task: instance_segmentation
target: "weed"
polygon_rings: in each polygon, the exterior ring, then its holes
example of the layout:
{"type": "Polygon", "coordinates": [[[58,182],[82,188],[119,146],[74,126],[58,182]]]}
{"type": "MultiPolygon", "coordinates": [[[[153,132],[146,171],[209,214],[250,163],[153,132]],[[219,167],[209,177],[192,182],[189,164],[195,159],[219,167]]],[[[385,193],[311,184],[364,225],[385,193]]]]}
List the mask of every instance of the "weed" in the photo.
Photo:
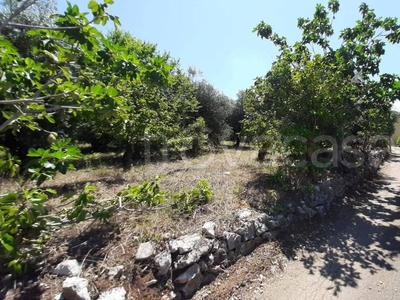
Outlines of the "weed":
{"type": "Polygon", "coordinates": [[[173,203],[172,208],[177,210],[180,215],[184,215],[188,216],[192,213],[194,209],[209,202],[213,194],[212,190],[209,188],[209,184],[207,180],[203,179],[197,183],[197,187],[189,191],[184,188],[182,192],[173,194],[173,203]]]}

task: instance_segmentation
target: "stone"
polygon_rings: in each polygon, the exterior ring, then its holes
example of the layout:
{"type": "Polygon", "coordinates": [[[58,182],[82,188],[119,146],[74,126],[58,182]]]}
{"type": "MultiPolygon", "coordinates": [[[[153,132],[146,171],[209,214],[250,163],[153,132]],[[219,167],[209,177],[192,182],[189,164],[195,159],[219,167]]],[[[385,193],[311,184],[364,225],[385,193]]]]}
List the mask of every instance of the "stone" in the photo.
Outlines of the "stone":
{"type": "Polygon", "coordinates": [[[237,218],[241,220],[245,219],[250,216],[252,215],[252,211],[248,209],[242,209],[235,211],[234,214],[237,218]]]}
{"type": "Polygon", "coordinates": [[[266,226],[267,224],[268,230],[275,230],[279,228],[283,225],[284,220],[284,216],[282,215],[278,215],[273,217],[268,220],[266,226]]]}
{"type": "Polygon", "coordinates": [[[247,255],[251,253],[255,248],[255,239],[251,240],[241,244],[240,249],[240,254],[245,255],[247,255]]]}
{"type": "Polygon", "coordinates": [[[214,265],[215,259],[213,254],[209,254],[205,257],[205,261],[209,267],[213,265],[214,265]]]}
{"type": "Polygon", "coordinates": [[[222,272],[222,270],[221,266],[215,266],[211,268],[207,271],[210,273],[215,274],[220,274],[218,273],[222,272]]]}
{"type": "Polygon", "coordinates": [[[181,294],[179,293],[175,293],[174,291],[170,291],[170,293],[168,294],[166,294],[160,298],[163,300],[181,300],[182,298],[181,294]]]}
{"type": "Polygon", "coordinates": [[[257,219],[254,222],[255,231],[255,235],[258,236],[260,236],[267,231],[268,231],[268,229],[266,225],[265,224],[265,223],[259,221],[261,220],[257,219]]]}
{"type": "Polygon", "coordinates": [[[254,221],[250,220],[249,221],[241,222],[240,227],[235,230],[235,233],[239,234],[242,238],[242,240],[243,242],[248,241],[254,238],[255,236],[255,232],[254,221]]]}
{"type": "Polygon", "coordinates": [[[202,272],[206,272],[209,268],[209,267],[206,263],[205,261],[201,260],[199,263],[201,273],[202,272]]]}
{"type": "Polygon", "coordinates": [[[214,255],[214,263],[215,265],[219,265],[223,263],[227,258],[227,252],[223,249],[219,249],[214,255]]]}
{"type": "Polygon", "coordinates": [[[163,276],[167,274],[170,269],[172,264],[172,260],[170,251],[166,250],[167,251],[162,252],[155,256],[154,261],[156,268],[158,269],[157,276],[163,276]]]}
{"type": "Polygon", "coordinates": [[[322,206],[317,206],[316,209],[317,211],[319,216],[321,217],[325,216],[326,212],[325,213],[325,208],[322,206]]]}
{"type": "Polygon", "coordinates": [[[286,216],[286,220],[285,221],[287,225],[288,226],[289,226],[294,223],[294,215],[292,214],[290,214],[286,216]]]}
{"type": "Polygon", "coordinates": [[[307,215],[307,213],[302,207],[298,206],[297,205],[295,212],[296,210],[296,213],[303,216],[307,215]]]}
{"type": "Polygon", "coordinates": [[[200,268],[199,264],[194,264],[184,272],[177,277],[174,281],[174,283],[179,284],[185,284],[192,280],[199,274],[201,274],[200,272],[200,268]]]}
{"type": "Polygon", "coordinates": [[[220,249],[225,249],[223,250],[227,251],[227,245],[225,241],[218,240],[214,240],[213,242],[213,246],[211,250],[212,253],[214,253],[218,251],[220,249]]]}
{"type": "Polygon", "coordinates": [[[260,235],[258,238],[257,236],[254,240],[256,245],[261,245],[263,243],[263,239],[260,235]]]}
{"type": "Polygon", "coordinates": [[[257,219],[260,223],[267,224],[268,219],[269,221],[269,216],[267,214],[263,213],[261,213],[257,218],[257,219]]]}
{"type": "Polygon", "coordinates": [[[331,206],[331,202],[327,202],[324,207],[325,207],[325,210],[328,211],[330,210],[331,206]]]}
{"type": "Polygon", "coordinates": [[[147,260],[153,257],[155,253],[154,247],[152,242],[147,242],[145,243],[141,243],[137,251],[135,259],[138,261],[142,261],[147,260]]]}
{"type": "Polygon", "coordinates": [[[264,233],[262,236],[263,239],[265,240],[269,240],[269,241],[274,239],[278,236],[279,232],[280,231],[271,231],[264,233]]]}
{"type": "Polygon", "coordinates": [[[75,259],[71,260],[67,260],[60,263],[55,268],[52,273],[56,275],[63,276],[76,276],[80,274],[82,270],[81,264],[75,259]]]}
{"type": "Polygon", "coordinates": [[[225,250],[227,253],[228,251],[228,246],[226,241],[219,241],[219,248],[225,250]]]}
{"type": "Polygon", "coordinates": [[[231,251],[229,252],[227,257],[230,262],[234,261],[235,259],[236,261],[237,256],[235,251],[231,251]]]}
{"type": "Polygon", "coordinates": [[[200,234],[195,234],[191,235],[186,235],[174,240],[169,241],[169,245],[171,253],[174,253],[179,252],[179,254],[183,254],[189,252],[193,249],[194,244],[200,240],[202,238],[200,234]]]}
{"type": "Polygon", "coordinates": [[[307,212],[310,219],[314,217],[317,213],[318,212],[311,208],[308,208],[307,212]]]}
{"type": "Polygon", "coordinates": [[[117,287],[101,293],[99,298],[97,299],[100,300],[125,300],[126,294],[126,290],[121,286],[122,287],[117,287]]]}
{"type": "Polygon", "coordinates": [[[225,238],[227,242],[228,251],[229,251],[236,248],[236,247],[240,245],[241,241],[241,236],[235,233],[228,232],[224,232],[223,235],[225,238]]]}
{"type": "Polygon", "coordinates": [[[317,207],[318,205],[322,205],[325,204],[328,198],[328,195],[325,193],[321,193],[317,195],[315,199],[317,207]]]}
{"type": "Polygon", "coordinates": [[[77,277],[71,277],[66,279],[63,283],[63,295],[65,299],[70,300],[89,300],[91,299],[88,291],[88,280],[83,278],[77,277]]]}
{"type": "Polygon", "coordinates": [[[57,294],[52,298],[55,300],[65,300],[64,296],[61,294],[57,294]]]}
{"type": "Polygon", "coordinates": [[[189,280],[182,289],[183,296],[186,298],[188,298],[194,294],[200,287],[203,281],[203,277],[201,273],[202,272],[198,272],[193,279],[189,280]]]}
{"type": "Polygon", "coordinates": [[[202,232],[204,236],[209,237],[215,237],[216,225],[214,222],[205,222],[202,228],[202,232]]]}
{"type": "Polygon", "coordinates": [[[212,246],[212,241],[211,241],[207,239],[199,239],[193,246],[193,250],[185,254],[179,255],[177,256],[176,261],[174,265],[175,269],[181,269],[193,264],[199,261],[202,256],[206,254],[211,250],[212,246]]]}
{"type": "Polygon", "coordinates": [[[207,285],[213,282],[216,278],[217,277],[213,274],[210,273],[208,274],[205,276],[204,276],[203,280],[202,285],[207,285]]]}
{"type": "Polygon", "coordinates": [[[115,267],[109,268],[108,272],[108,276],[112,278],[117,278],[121,276],[123,272],[124,268],[124,266],[122,265],[120,265],[115,267]]]}

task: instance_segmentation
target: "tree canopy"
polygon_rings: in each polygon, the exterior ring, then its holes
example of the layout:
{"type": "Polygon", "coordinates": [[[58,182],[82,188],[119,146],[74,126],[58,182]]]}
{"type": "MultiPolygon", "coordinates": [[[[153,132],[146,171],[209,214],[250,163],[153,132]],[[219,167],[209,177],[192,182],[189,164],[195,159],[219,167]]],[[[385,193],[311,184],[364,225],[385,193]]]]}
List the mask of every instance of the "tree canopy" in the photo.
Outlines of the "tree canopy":
{"type": "Polygon", "coordinates": [[[249,90],[245,105],[247,130],[257,135],[281,135],[280,141],[286,141],[285,146],[295,155],[305,155],[310,160],[315,149],[320,146],[321,139],[317,138],[324,135],[340,141],[346,136],[353,135],[366,141],[378,135],[391,135],[393,128],[393,119],[390,114],[393,102],[400,99],[400,77],[395,74],[381,74],[379,67],[386,43],[400,43],[400,26],[396,18],[381,18],[376,16],[375,12],[364,3],[360,5],[361,18],[354,27],[344,29],[339,33],[340,45],[336,50],[330,45],[334,34],[333,23],[340,6],[338,0],[330,0],[327,7],[317,4],[313,18],[298,18],[298,26],[302,32],[302,39],[290,46],[286,38],[274,33],[271,26],[261,21],[253,30],[262,38],[269,40],[279,48],[279,54],[270,71],[263,77],[257,78],[254,84],[249,90]]]}

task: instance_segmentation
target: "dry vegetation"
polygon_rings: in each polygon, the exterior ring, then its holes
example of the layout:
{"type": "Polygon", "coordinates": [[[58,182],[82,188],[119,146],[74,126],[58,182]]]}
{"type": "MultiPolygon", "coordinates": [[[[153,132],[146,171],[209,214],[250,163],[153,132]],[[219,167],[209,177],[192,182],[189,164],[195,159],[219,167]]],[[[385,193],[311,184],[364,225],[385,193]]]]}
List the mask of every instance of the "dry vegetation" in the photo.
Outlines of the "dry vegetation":
{"type": "MultiPolygon", "coordinates": [[[[24,299],[33,293],[39,294],[40,299],[51,299],[61,291],[61,279],[48,274],[54,264],[71,257],[76,258],[84,264],[84,277],[91,281],[91,293],[95,295],[108,288],[123,285],[128,292],[128,299],[156,299],[172,284],[166,279],[166,288],[146,289],[146,283],[152,279],[151,271],[134,264],[134,257],[138,244],[145,241],[152,240],[161,244],[170,238],[197,231],[205,221],[214,221],[221,227],[225,226],[232,215],[232,211],[239,208],[251,206],[272,213],[281,201],[295,193],[290,186],[283,187],[267,180],[276,170],[279,160],[275,157],[264,162],[256,161],[257,151],[250,148],[237,149],[226,147],[223,151],[192,159],[186,158],[174,161],[150,161],[134,165],[129,172],[115,166],[116,154],[91,154],[78,164],[78,170],[69,172],[66,176],[59,174],[51,181],[46,182],[43,186],[56,189],[61,196],[50,201],[50,208],[55,211],[63,208],[62,195],[68,192],[81,189],[87,182],[98,188],[96,197],[99,201],[111,198],[128,184],[133,185],[141,184],[145,180],[151,180],[158,176],[162,177],[161,189],[171,192],[178,192],[183,188],[192,189],[198,181],[204,178],[208,180],[214,193],[213,200],[207,205],[197,208],[190,218],[180,218],[175,215],[173,210],[168,208],[151,210],[141,214],[129,212],[119,212],[111,219],[109,224],[87,221],[78,224],[66,226],[53,234],[44,250],[43,261],[39,266],[32,284],[27,283],[32,277],[23,279],[23,287],[8,290],[7,298],[21,297],[24,299]],[[117,281],[108,280],[107,269],[119,265],[125,265],[124,275],[117,281]]],[[[0,189],[6,190],[16,183],[3,181],[0,189]]]]}

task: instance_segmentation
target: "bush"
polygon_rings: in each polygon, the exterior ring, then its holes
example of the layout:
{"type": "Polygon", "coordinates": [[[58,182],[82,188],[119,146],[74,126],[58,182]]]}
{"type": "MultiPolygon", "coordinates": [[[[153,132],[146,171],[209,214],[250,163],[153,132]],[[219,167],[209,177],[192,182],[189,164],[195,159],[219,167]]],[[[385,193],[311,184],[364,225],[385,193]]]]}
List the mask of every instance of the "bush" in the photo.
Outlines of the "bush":
{"type": "Polygon", "coordinates": [[[173,199],[174,203],[173,202],[172,208],[178,210],[179,215],[188,216],[193,212],[193,210],[199,206],[206,204],[210,201],[213,194],[212,190],[209,187],[209,183],[206,179],[202,179],[197,183],[197,187],[189,191],[183,189],[182,193],[177,193],[173,195],[173,199]]]}

